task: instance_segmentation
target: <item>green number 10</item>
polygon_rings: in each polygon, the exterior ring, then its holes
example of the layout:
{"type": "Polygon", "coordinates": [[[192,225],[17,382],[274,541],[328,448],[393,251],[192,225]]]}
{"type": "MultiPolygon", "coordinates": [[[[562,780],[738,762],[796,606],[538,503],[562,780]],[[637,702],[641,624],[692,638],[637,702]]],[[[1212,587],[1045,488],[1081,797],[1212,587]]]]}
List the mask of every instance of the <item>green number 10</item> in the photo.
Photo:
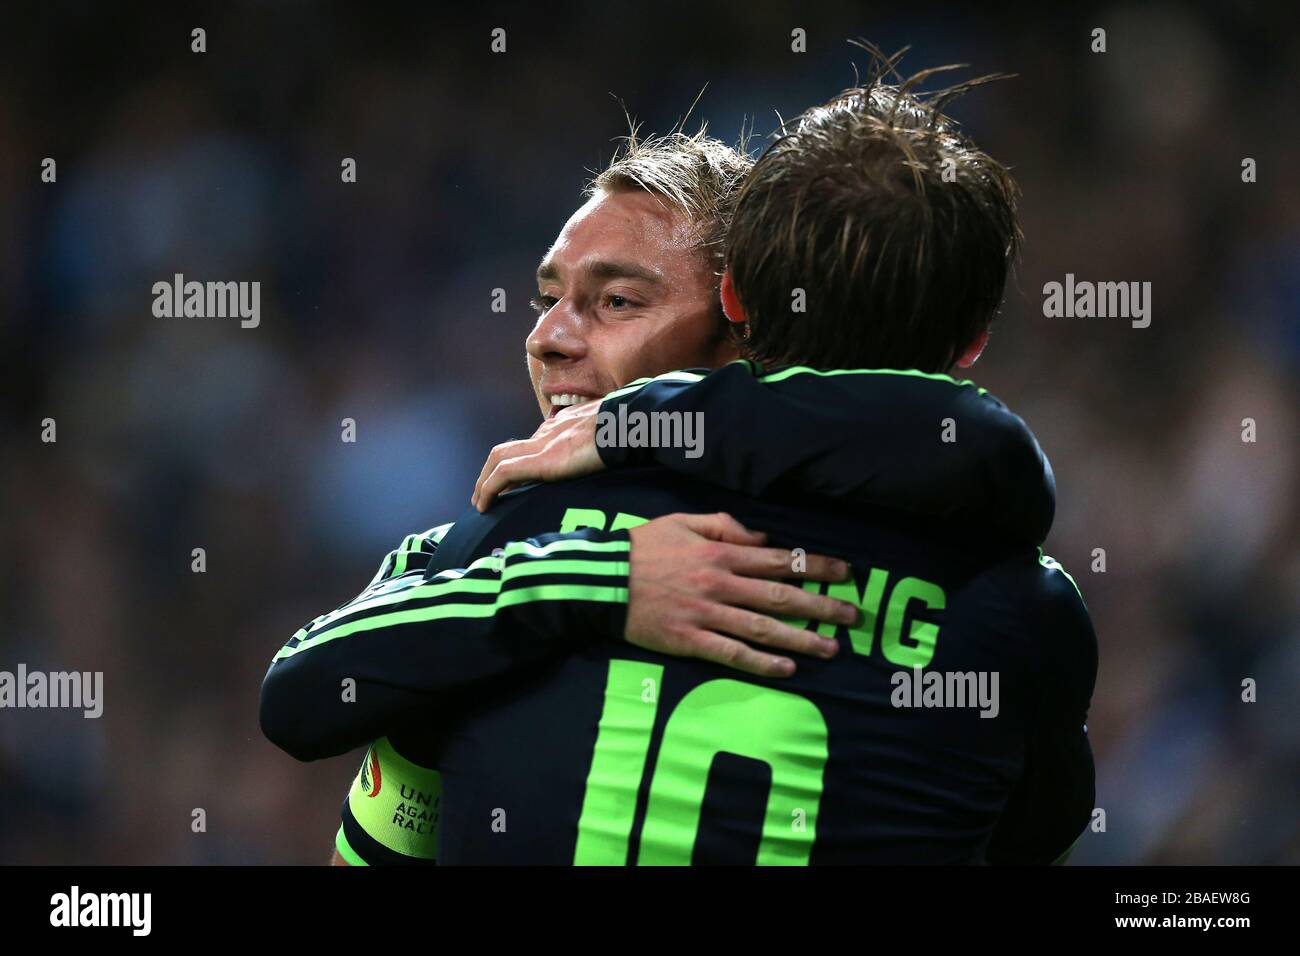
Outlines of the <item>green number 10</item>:
{"type": "MultiPolygon", "coordinates": [[[[641,865],[690,865],[713,757],[722,751],[765,762],[772,771],[756,864],[808,864],[813,844],[827,754],[828,731],[821,711],[806,697],[737,680],[721,679],[702,683],[684,696],[667,719],[652,775],[637,862],[641,865]]],[[[645,773],[664,667],[630,660],[612,660],[610,666],[603,707],[579,823],[574,863],[580,865],[627,865],[638,794],[645,773]]]]}

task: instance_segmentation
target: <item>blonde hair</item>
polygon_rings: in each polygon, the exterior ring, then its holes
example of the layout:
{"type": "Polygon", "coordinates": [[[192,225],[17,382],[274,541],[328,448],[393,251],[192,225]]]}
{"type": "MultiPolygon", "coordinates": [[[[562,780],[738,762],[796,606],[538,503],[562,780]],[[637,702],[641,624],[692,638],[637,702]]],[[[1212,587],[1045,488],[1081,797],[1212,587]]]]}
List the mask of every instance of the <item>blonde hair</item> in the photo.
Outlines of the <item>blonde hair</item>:
{"type": "Polygon", "coordinates": [[[754,163],[742,148],[733,147],[708,134],[705,125],[692,135],[679,129],[664,135],[639,138],[637,127],[633,124],[630,133],[623,138],[610,163],[589,182],[586,191],[588,198],[600,191],[640,190],[662,198],[682,210],[694,227],[699,250],[708,260],[712,271],[720,278],[725,266],[726,238],[741,188],[754,163]]]}

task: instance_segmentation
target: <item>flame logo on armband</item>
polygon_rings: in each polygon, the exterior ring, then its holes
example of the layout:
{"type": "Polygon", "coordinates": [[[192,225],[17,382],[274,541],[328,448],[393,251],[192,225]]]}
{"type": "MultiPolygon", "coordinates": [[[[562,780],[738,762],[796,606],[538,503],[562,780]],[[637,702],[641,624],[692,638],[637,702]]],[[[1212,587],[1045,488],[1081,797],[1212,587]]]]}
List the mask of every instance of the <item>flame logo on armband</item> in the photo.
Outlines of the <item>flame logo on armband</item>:
{"type": "Polygon", "coordinates": [[[370,798],[377,797],[382,787],[382,777],[379,759],[373,745],[368,752],[366,760],[361,768],[360,781],[361,788],[370,798]]]}

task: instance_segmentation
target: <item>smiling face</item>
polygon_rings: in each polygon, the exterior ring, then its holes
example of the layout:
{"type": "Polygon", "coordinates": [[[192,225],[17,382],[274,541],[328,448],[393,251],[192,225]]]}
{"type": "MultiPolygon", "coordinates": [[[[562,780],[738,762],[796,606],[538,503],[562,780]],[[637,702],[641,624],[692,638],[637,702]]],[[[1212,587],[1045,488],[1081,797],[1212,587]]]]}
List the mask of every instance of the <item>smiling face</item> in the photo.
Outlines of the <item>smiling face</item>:
{"type": "Polygon", "coordinates": [[[687,367],[715,367],[738,357],[719,312],[718,280],[700,249],[686,214],[657,196],[638,190],[599,191],[570,218],[538,269],[537,322],[526,342],[530,375],[543,417],[550,417],[562,407],[596,399],[636,379],[687,367]]]}

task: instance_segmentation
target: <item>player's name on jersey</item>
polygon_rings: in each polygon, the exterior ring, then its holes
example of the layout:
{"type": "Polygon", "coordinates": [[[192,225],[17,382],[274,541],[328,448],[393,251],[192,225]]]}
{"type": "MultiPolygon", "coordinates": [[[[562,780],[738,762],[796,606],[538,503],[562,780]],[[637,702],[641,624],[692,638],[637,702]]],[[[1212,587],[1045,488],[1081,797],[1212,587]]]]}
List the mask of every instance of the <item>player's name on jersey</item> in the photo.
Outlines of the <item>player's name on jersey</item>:
{"type": "MultiPolygon", "coordinates": [[[[862,613],[858,625],[846,626],[853,653],[869,656],[875,649],[877,630],[880,637],[879,652],[888,662],[900,667],[921,668],[929,664],[934,654],[940,631],[939,624],[925,618],[929,612],[943,610],[946,606],[946,594],[940,585],[912,576],[897,577],[884,568],[855,569],[855,579],[828,585],[806,581],[804,589],[856,605],[862,613]]],[[[831,636],[839,625],[820,623],[817,630],[820,635],[831,636]]],[[[792,620],[792,626],[808,628],[809,620],[792,620]]]]}
{"type": "Polygon", "coordinates": [[[183,274],[175,273],[172,282],[160,281],[153,284],[152,291],[154,296],[153,315],[158,318],[239,318],[241,328],[256,328],[260,323],[260,281],[186,281],[183,274]]]}
{"type": "Polygon", "coordinates": [[[0,669],[0,708],[16,708],[82,709],[84,718],[98,719],[103,713],[103,672],[49,672],[27,669],[26,663],[19,663],[15,672],[0,669]]]}
{"type": "MultiPolygon", "coordinates": [[[[880,652],[888,662],[899,667],[924,668],[933,657],[940,630],[938,623],[927,619],[928,613],[946,608],[946,593],[938,584],[913,576],[899,576],[883,568],[858,568],[854,569],[854,579],[832,584],[805,582],[804,589],[853,604],[862,612],[858,625],[846,627],[853,653],[869,656],[873,653],[878,630],[880,637],[880,652]]],[[[617,512],[611,525],[609,513],[600,509],[569,507],[562,518],[561,532],[569,532],[583,528],[618,530],[637,526],[647,521],[641,515],[617,512]]],[[[840,626],[822,621],[816,629],[822,636],[832,636],[840,626]]],[[[790,619],[786,622],[797,628],[806,629],[812,622],[808,619],[790,619]]],[[[796,549],[794,554],[807,555],[802,549],[796,549]]],[[[805,569],[796,565],[792,570],[801,571],[805,569]]]]}
{"type": "Polygon", "coordinates": [[[605,410],[597,414],[596,443],[598,447],[639,448],[683,448],[685,458],[696,459],[703,455],[704,427],[704,412],[659,411],[649,412],[628,409],[625,404],[619,404],[616,412],[605,410]]]}

